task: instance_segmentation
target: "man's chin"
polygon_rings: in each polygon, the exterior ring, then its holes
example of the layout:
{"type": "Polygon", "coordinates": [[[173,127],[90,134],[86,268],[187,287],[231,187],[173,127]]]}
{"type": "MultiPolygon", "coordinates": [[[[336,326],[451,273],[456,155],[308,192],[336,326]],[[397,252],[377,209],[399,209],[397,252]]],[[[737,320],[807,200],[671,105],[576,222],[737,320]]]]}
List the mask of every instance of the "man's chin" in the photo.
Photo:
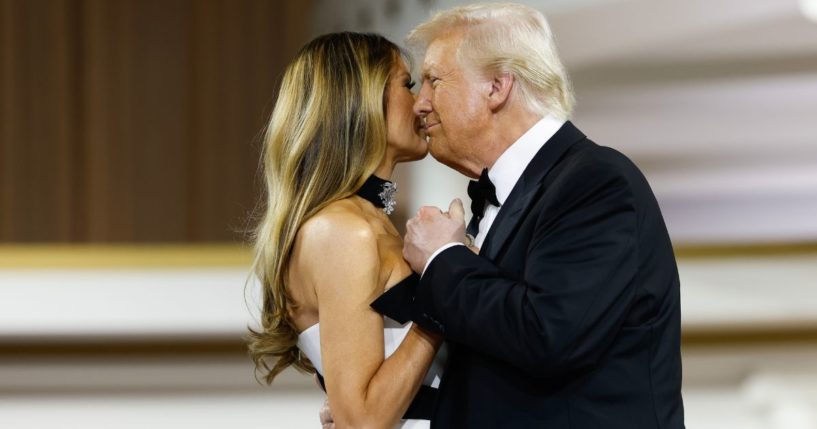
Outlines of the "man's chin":
{"type": "Polygon", "coordinates": [[[437,150],[438,146],[431,141],[428,145],[428,153],[437,161],[443,164],[450,166],[449,164],[450,154],[443,151],[437,150]]]}

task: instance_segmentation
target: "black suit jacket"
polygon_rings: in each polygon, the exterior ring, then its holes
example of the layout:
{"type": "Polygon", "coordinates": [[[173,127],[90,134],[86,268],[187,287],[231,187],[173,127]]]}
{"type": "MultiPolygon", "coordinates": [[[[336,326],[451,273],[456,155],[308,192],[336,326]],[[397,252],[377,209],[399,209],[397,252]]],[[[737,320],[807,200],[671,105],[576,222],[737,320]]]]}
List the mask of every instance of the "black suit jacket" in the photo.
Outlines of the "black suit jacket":
{"type": "Polygon", "coordinates": [[[449,357],[432,420],[432,427],[585,429],[684,428],[681,381],[679,280],[671,243],[656,201],[646,180],[634,164],[617,151],[594,144],[568,121],[536,154],[507,199],[477,255],[460,245],[441,252],[424,272],[411,306],[412,320],[424,327],[442,333],[449,344],[449,357]]]}

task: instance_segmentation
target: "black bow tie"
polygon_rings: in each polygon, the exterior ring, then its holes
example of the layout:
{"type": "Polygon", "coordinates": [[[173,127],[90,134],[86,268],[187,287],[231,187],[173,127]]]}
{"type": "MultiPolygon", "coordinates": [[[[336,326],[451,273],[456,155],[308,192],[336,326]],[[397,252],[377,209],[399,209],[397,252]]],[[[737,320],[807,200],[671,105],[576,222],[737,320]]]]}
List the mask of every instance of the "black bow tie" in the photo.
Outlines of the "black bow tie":
{"type": "Polygon", "coordinates": [[[497,199],[495,186],[490,180],[487,169],[483,169],[483,170],[478,181],[469,181],[467,193],[471,199],[471,210],[474,217],[481,219],[484,212],[486,202],[497,207],[501,205],[497,199]]]}

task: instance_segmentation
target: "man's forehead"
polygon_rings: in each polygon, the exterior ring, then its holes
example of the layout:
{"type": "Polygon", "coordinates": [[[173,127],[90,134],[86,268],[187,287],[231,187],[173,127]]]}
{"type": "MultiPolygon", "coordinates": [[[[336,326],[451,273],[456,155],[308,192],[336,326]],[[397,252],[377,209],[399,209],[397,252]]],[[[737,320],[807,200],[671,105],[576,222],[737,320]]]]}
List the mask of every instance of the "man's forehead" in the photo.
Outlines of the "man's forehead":
{"type": "Polygon", "coordinates": [[[441,63],[455,54],[455,51],[459,44],[462,34],[462,31],[448,32],[432,40],[429,44],[425,53],[421,72],[426,73],[438,70],[441,66],[441,63]]]}

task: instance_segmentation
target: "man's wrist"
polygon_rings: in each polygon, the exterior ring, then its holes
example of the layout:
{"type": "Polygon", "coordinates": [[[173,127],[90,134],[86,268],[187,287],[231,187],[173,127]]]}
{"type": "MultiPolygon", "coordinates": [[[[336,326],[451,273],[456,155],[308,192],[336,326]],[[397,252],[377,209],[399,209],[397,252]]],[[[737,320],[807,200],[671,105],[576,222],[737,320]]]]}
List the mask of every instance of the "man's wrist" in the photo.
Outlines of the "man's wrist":
{"type": "Polygon", "coordinates": [[[434,259],[434,258],[445,250],[451,247],[459,245],[466,245],[461,242],[450,242],[445,244],[439,248],[430,256],[425,265],[421,274],[421,278],[425,272],[428,268],[431,263],[434,259]]]}

